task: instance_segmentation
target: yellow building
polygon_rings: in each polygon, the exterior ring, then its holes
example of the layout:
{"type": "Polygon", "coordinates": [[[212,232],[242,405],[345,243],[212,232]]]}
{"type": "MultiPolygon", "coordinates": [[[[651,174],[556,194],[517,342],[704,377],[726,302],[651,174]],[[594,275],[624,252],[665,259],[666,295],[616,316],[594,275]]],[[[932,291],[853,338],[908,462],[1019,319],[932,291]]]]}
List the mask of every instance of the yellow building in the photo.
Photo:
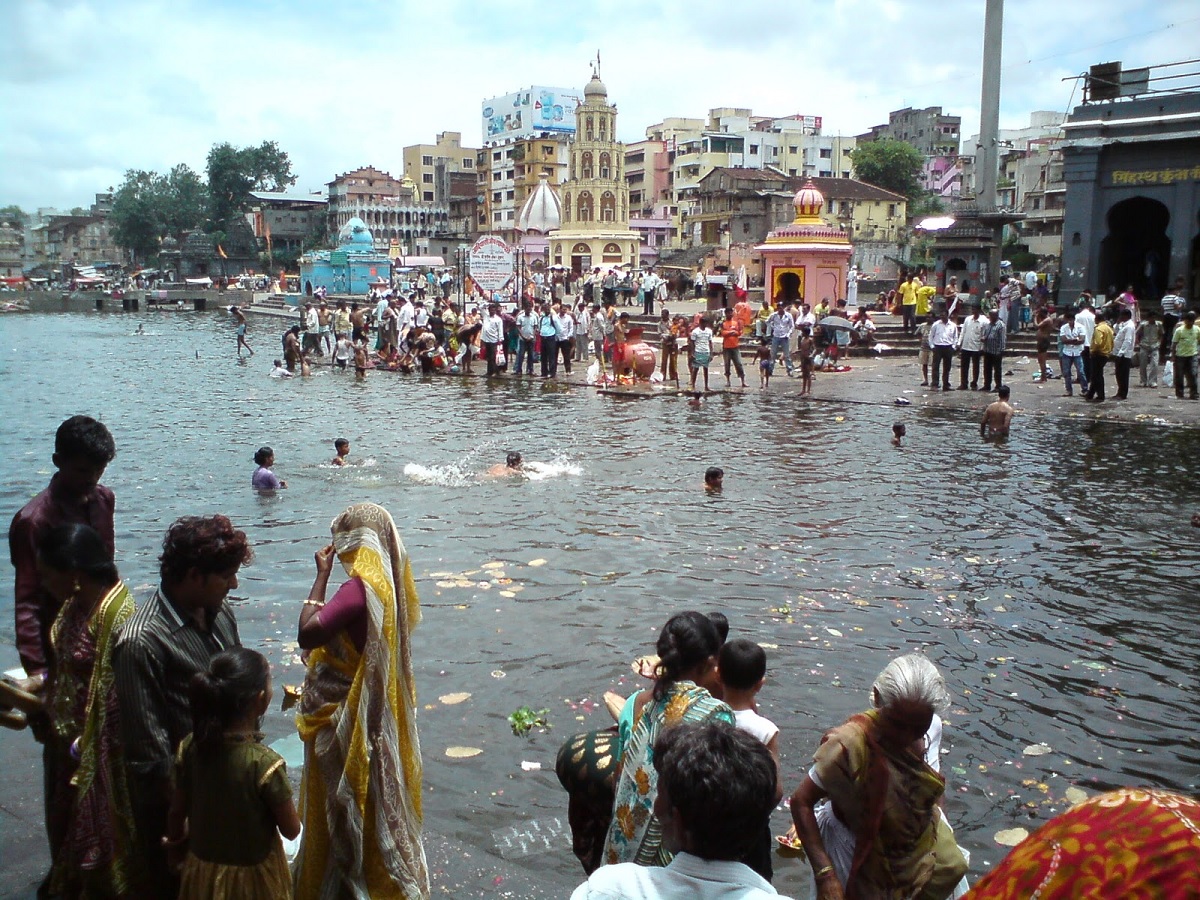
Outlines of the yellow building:
{"type": "Polygon", "coordinates": [[[569,178],[561,189],[563,213],[562,227],[550,233],[550,254],[552,264],[565,266],[577,273],[586,273],[597,267],[625,264],[636,266],[639,260],[639,236],[629,228],[629,188],[624,176],[625,154],[624,145],[616,139],[616,109],[608,103],[607,91],[597,71],[584,89],[584,102],[576,108],[576,133],[570,148],[569,178]]]}

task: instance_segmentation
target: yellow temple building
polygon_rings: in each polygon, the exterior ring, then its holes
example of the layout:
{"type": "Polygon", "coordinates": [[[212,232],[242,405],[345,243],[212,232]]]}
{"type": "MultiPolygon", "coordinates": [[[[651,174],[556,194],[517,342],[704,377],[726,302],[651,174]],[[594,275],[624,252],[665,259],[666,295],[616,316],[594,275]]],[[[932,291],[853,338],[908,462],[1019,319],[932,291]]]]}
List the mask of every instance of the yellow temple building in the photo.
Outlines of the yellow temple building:
{"type": "Polygon", "coordinates": [[[549,234],[551,264],[567,267],[579,275],[589,273],[596,267],[605,268],[625,264],[637,266],[639,259],[639,236],[629,228],[629,191],[624,175],[624,145],[616,139],[616,108],[609,104],[606,89],[597,69],[584,90],[584,102],[576,108],[576,135],[571,145],[568,180],[560,188],[562,203],[562,226],[549,234]]]}

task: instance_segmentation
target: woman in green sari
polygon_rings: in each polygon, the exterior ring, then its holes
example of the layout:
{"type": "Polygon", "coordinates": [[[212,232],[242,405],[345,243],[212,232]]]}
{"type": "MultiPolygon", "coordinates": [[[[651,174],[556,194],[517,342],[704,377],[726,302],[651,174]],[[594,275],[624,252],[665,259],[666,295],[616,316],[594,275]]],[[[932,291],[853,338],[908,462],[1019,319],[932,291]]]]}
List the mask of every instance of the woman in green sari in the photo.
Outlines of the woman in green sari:
{"type": "Polygon", "coordinates": [[[120,726],[111,650],[120,627],[134,613],[134,604],[100,535],[88,525],[70,524],[49,529],[39,543],[38,569],[45,590],[63,603],[51,631],[52,662],[47,681],[46,708],[50,721],[48,749],[55,759],[47,820],[52,846],[51,894],[59,898],[140,896],[140,868],[133,850],[133,823],[120,738],[120,726]]]}
{"type": "Polygon", "coordinates": [[[604,863],[634,862],[644,865],[667,865],[674,855],[662,846],[660,824],[653,814],[658,775],[653,763],[653,748],[660,732],[683,722],[723,721],[734,725],[734,715],[728,706],[710,693],[710,689],[719,692],[717,661],[721,639],[712,621],[701,613],[690,611],[673,616],[662,629],[656,648],[660,659],[655,687],[634,694],[625,702],[613,751],[621,765],[616,780],[616,796],[603,854],[604,863]]]}
{"type": "Polygon", "coordinates": [[[877,900],[944,900],[952,895],[968,866],[939,810],[946,783],[925,757],[929,735],[941,733],[936,714],[950,704],[943,678],[930,661],[917,653],[893,659],[876,680],[872,690],[874,707],[824,734],[811,768],[790,802],[793,820],[813,870],[818,900],[877,900]]]}

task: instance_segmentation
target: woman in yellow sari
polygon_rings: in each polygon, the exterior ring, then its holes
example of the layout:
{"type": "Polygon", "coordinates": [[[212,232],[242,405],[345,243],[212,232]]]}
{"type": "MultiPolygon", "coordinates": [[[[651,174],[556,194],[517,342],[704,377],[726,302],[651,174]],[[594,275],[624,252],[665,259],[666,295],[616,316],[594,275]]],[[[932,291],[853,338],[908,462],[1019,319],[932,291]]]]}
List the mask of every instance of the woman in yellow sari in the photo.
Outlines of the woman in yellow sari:
{"type": "Polygon", "coordinates": [[[294,879],[296,900],[332,900],[336,898],[427,898],[430,884],[421,837],[421,758],[415,719],[416,701],[410,654],[410,634],[419,619],[419,605],[408,556],[389,513],[374,503],[348,506],[331,524],[333,543],[316,553],[317,577],[299,618],[299,645],[308,651],[306,676],[297,722],[306,753],[299,808],[304,828],[294,879]],[[350,577],[327,603],[325,596],[335,554],[350,577]]]}
{"type": "Polygon", "coordinates": [[[49,890],[56,898],[139,896],[141,870],[133,844],[134,827],[122,753],[112,649],[119,628],[134,613],[134,603],[113,562],[111,554],[98,533],[87,525],[69,524],[50,529],[39,542],[38,569],[45,590],[63,603],[50,632],[53,657],[46,687],[46,709],[51,723],[46,748],[53,760],[53,785],[48,795],[47,821],[53,853],[49,890]]]}

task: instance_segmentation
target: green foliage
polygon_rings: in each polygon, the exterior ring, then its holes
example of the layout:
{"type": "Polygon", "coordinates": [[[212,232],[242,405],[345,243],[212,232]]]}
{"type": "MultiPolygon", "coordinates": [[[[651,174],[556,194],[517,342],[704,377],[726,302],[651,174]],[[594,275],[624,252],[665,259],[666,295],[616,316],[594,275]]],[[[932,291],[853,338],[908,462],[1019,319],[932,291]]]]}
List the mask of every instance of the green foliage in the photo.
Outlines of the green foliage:
{"type": "Polygon", "coordinates": [[[113,237],[118,245],[133,251],[137,259],[144,261],[157,253],[162,238],[168,234],[180,241],[184,232],[203,225],[207,203],[207,187],[197,174],[185,164],[175,166],[167,176],[141,170],[128,170],[123,182],[114,194],[112,210],[109,219],[113,237]]]}
{"type": "Polygon", "coordinates": [[[0,208],[0,222],[9,222],[23,226],[29,221],[30,215],[23,210],[19,205],[9,205],[0,208]]]}
{"type": "Polygon", "coordinates": [[[946,204],[941,196],[931,191],[922,191],[918,197],[911,199],[908,208],[908,213],[911,218],[915,219],[942,214],[946,212],[946,204]]]}
{"type": "Polygon", "coordinates": [[[295,183],[296,177],[291,170],[290,157],[273,141],[265,141],[257,147],[237,148],[228,143],[214,145],[207,156],[207,168],[210,199],[209,216],[212,229],[226,231],[233,220],[247,210],[251,202],[250,191],[281,191],[295,183]]]}
{"type": "Polygon", "coordinates": [[[513,733],[517,737],[526,736],[535,727],[544,731],[550,729],[550,725],[545,717],[548,713],[548,709],[536,711],[527,706],[521,706],[507,717],[513,733]]]}
{"type": "Polygon", "coordinates": [[[1036,271],[1040,268],[1040,260],[1036,254],[1029,252],[1027,245],[1021,243],[1014,237],[1010,237],[1003,245],[1004,258],[1010,262],[1014,271],[1022,272],[1031,270],[1036,271]]]}
{"type": "Polygon", "coordinates": [[[329,239],[327,221],[325,215],[321,214],[313,217],[303,243],[304,253],[312,250],[325,248],[328,244],[329,239]]]}
{"type": "Polygon", "coordinates": [[[162,236],[166,233],[165,217],[163,205],[163,178],[156,173],[139,170],[128,170],[121,185],[114,193],[112,208],[108,219],[113,240],[120,246],[133,252],[135,259],[143,262],[158,252],[162,236]]]}
{"type": "Polygon", "coordinates": [[[891,139],[859,143],[851,155],[855,174],[857,179],[914,199],[918,198],[923,191],[919,178],[925,160],[920,152],[907,143],[891,139]]]}

